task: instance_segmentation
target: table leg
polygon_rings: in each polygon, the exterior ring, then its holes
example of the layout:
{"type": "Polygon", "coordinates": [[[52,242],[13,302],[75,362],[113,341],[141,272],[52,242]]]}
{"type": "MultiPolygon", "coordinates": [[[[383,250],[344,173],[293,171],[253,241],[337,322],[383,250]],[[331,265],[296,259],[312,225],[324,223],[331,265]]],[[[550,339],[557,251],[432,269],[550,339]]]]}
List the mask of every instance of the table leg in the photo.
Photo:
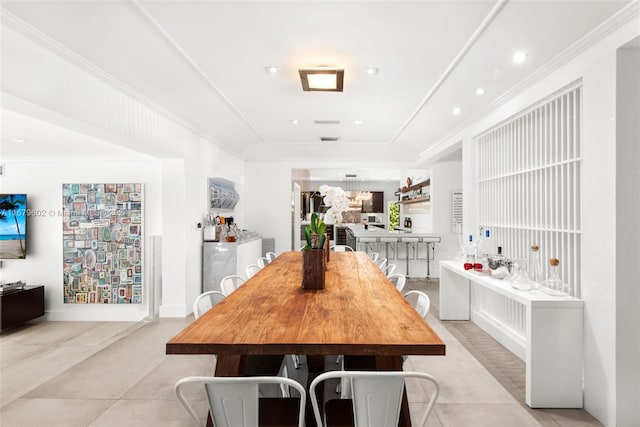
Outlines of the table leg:
{"type": "MultiPolygon", "coordinates": [[[[403,360],[402,356],[376,356],[376,364],[377,370],[384,371],[403,371],[403,360]]],[[[398,425],[400,427],[411,427],[411,421],[407,396],[405,387],[403,395],[399,420],[398,425]]]]}

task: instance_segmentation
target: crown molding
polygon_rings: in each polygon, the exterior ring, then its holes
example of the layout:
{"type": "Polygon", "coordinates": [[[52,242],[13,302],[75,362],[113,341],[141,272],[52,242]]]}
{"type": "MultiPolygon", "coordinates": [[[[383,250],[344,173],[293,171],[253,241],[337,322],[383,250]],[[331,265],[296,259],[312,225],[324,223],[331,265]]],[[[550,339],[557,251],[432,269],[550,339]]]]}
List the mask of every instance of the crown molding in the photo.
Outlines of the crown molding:
{"type": "Polygon", "coordinates": [[[19,18],[0,5],[0,23],[14,30],[75,66],[87,72],[107,85],[160,114],[177,125],[191,132],[230,154],[245,161],[243,153],[232,149],[180,117],[112,75],[62,44],[19,18]]]}
{"type": "Polygon", "coordinates": [[[526,90],[550,75],[561,67],[577,57],[618,29],[640,15],[640,0],[634,0],[591,31],[568,47],[517,84],[444,135],[438,138],[434,144],[420,153],[421,158],[425,156],[486,115],[515,98],[526,90]]]}

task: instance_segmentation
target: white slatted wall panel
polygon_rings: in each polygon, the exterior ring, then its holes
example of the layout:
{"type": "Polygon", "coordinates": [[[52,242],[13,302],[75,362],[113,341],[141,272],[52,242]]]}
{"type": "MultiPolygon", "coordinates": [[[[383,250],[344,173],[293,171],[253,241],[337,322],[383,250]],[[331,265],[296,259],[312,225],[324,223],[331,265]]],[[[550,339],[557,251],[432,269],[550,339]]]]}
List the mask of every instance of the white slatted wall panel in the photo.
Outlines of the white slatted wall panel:
{"type": "Polygon", "coordinates": [[[580,297],[580,245],[581,235],[580,212],[581,124],[581,85],[574,84],[476,137],[478,152],[479,214],[479,225],[490,229],[496,246],[502,246],[506,257],[527,258],[531,244],[539,244],[545,277],[549,272],[548,258],[557,257],[560,261],[560,277],[571,284],[574,296],[580,297]]]}

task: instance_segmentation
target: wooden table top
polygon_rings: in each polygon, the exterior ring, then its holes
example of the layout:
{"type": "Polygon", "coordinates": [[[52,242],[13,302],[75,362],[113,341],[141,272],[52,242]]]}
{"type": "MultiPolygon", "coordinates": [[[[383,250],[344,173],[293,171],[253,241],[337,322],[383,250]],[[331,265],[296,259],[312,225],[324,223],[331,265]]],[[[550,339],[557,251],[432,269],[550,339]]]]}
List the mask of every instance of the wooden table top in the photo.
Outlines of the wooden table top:
{"type": "Polygon", "coordinates": [[[278,257],[225,299],[166,343],[166,354],[296,354],[319,355],[341,354],[362,355],[445,355],[445,344],[364,252],[332,252],[327,267],[324,291],[302,290],[302,258],[300,252],[287,252],[278,257]]]}

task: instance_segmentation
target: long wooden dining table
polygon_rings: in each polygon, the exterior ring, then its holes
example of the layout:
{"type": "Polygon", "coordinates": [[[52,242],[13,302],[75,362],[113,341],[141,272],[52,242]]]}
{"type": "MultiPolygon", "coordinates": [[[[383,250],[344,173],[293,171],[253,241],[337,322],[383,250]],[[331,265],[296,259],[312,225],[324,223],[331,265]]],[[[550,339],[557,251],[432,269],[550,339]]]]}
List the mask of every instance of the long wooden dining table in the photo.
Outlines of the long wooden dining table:
{"type": "MultiPolygon", "coordinates": [[[[325,288],[321,290],[302,290],[302,252],[286,252],[262,269],[231,294],[166,343],[166,354],[217,354],[215,376],[240,376],[244,369],[245,357],[249,355],[270,355],[303,354],[310,358],[331,355],[374,355],[377,370],[402,370],[403,355],[445,355],[445,344],[375,264],[365,252],[331,252],[325,275],[325,288]]],[[[410,425],[405,395],[403,410],[407,424],[410,425]]]]}

